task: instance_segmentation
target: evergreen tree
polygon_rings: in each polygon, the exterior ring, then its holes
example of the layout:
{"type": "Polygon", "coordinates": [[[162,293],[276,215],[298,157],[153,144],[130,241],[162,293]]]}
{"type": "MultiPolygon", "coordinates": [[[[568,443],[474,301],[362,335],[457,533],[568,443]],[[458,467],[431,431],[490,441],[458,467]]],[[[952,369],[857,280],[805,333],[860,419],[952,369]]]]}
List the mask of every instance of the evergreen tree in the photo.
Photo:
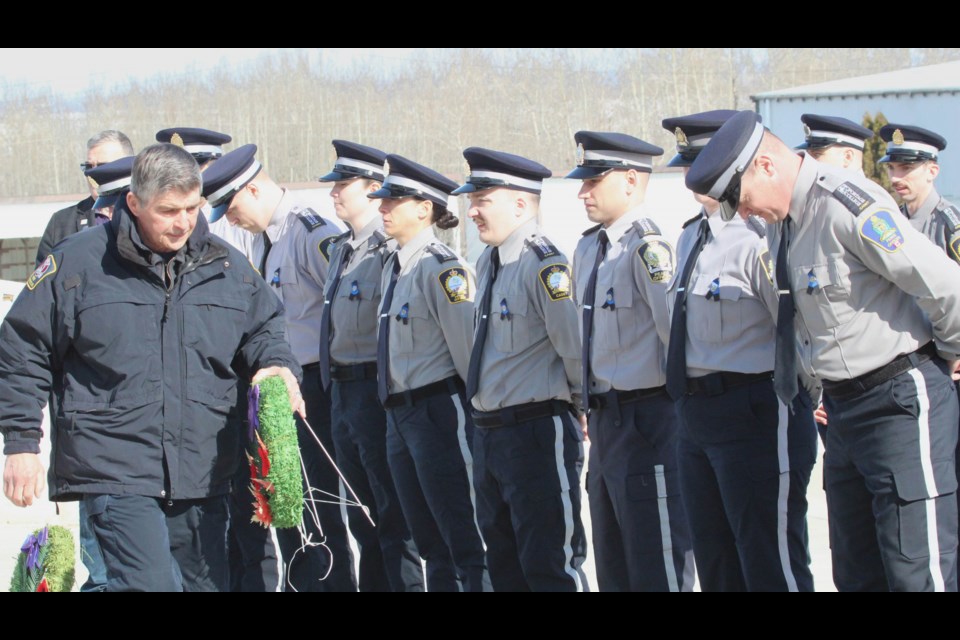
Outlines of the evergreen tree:
{"type": "Polygon", "coordinates": [[[886,153],[886,144],[879,135],[880,129],[889,122],[882,112],[877,112],[876,116],[872,116],[868,111],[863,118],[862,125],[874,131],[874,136],[865,142],[863,167],[865,175],[888,191],[899,204],[899,199],[894,189],[886,169],[879,161],[886,153]]]}

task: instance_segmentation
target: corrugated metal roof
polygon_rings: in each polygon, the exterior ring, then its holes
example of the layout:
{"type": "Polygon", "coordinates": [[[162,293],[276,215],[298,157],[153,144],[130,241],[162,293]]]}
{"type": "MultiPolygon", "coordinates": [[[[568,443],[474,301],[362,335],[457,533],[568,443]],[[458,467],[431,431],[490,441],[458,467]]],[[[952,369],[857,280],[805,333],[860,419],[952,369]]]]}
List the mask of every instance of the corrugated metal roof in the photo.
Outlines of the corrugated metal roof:
{"type": "Polygon", "coordinates": [[[884,94],[904,94],[934,92],[960,92],[960,60],[934,65],[909,68],[888,72],[838,80],[761,93],[751,97],[754,101],[788,99],[808,97],[871,95],[884,94]]]}

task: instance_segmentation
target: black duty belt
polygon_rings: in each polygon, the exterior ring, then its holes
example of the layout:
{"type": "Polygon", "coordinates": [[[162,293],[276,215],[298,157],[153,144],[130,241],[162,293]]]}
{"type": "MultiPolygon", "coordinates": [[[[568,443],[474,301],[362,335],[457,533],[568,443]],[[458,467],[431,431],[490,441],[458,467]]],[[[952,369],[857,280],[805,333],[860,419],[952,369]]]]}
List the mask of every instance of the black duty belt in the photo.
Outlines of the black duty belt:
{"type": "Polygon", "coordinates": [[[496,428],[513,425],[534,420],[562,415],[563,413],[572,412],[572,405],[566,402],[554,400],[511,406],[494,412],[471,411],[474,425],[479,428],[496,428]]]}
{"type": "Polygon", "coordinates": [[[936,357],[936,348],[933,342],[929,342],[915,352],[901,355],[886,365],[857,377],[843,381],[833,381],[823,380],[823,388],[825,393],[836,399],[842,399],[863,393],[887,381],[936,357]]]}
{"type": "Polygon", "coordinates": [[[348,382],[366,380],[375,380],[377,376],[377,368],[376,361],[352,365],[346,365],[332,364],[330,374],[331,380],[339,382],[348,382]]]}
{"type": "Polygon", "coordinates": [[[446,379],[417,388],[412,390],[396,393],[389,396],[384,404],[385,409],[395,408],[403,406],[412,406],[421,401],[434,396],[441,395],[452,395],[457,393],[463,389],[463,384],[459,377],[453,376],[446,379]]]}
{"type": "Polygon", "coordinates": [[[601,409],[609,407],[618,406],[634,403],[644,398],[665,394],[666,390],[665,386],[661,386],[653,388],[639,389],[626,391],[613,389],[605,393],[595,395],[591,394],[589,401],[589,405],[591,409],[601,409]]]}
{"type": "Polygon", "coordinates": [[[715,396],[725,393],[728,389],[749,384],[753,382],[772,379],[773,373],[769,371],[760,373],[717,372],[705,376],[687,379],[687,395],[703,394],[709,396],[715,396]]]}

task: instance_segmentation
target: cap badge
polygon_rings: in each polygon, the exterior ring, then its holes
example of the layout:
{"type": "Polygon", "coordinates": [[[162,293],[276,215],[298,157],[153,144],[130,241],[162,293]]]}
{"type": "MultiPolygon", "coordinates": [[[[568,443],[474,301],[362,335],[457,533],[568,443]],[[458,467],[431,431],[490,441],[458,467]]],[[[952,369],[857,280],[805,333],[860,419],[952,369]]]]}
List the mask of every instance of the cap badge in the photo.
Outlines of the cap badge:
{"type": "Polygon", "coordinates": [[[685,147],[689,145],[689,142],[687,137],[680,127],[675,128],[675,135],[677,143],[679,147],[685,147]]]}
{"type": "Polygon", "coordinates": [[[896,129],[892,136],[892,141],[895,145],[900,146],[904,144],[905,140],[902,132],[900,129],[896,129]]]}
{"type": "Polygon", "coordinates": [[[584,147],[582,143],[579,143],[576,152],[576,162],[577,166],[583,166],[585,157],[585,152],[584,147]]]}

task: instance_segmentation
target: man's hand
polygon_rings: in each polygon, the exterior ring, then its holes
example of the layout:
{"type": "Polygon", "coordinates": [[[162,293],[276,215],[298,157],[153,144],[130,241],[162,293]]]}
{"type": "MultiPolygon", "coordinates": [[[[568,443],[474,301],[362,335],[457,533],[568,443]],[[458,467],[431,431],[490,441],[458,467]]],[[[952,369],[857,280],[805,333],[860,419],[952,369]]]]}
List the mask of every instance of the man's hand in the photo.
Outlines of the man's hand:
{"type": "Polygon", "coordinates": [[[827,426],[828,424],[828,419],[827,414],[822,403],[815,409],[814,414],[815,422],[822,425],[827,426]]]}
{"type": "Polygon", "coordinates": [[[265,378],[274,375],[278,375],[282,378],[286,385],[291,406],[294,412],[298,414],[302,419],[306,419],[306,414],[305,403],[296,378],[288,368],[274,366],[259,370],[252,379],[252,384],[256,384],[265,378]]]}
{"type": "Polygon", "coordinates": [[[588,428],[588,419],[585,413],[579,416],[579,422],[581,431],[583,435],[584,441],[589,441],[588,428]]]}
{"type": "Polygon", "coordinates": [[[7,455],[5,462],[3,477],[4,493],[7,498],[17,506],[24,507],[32,505],[35,499],[39,499],[46,489],[45,472],[38,454],[27,453],[7,455]]]}

